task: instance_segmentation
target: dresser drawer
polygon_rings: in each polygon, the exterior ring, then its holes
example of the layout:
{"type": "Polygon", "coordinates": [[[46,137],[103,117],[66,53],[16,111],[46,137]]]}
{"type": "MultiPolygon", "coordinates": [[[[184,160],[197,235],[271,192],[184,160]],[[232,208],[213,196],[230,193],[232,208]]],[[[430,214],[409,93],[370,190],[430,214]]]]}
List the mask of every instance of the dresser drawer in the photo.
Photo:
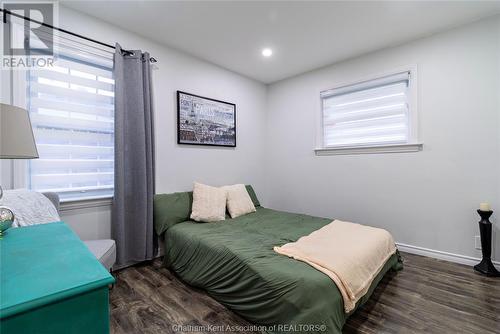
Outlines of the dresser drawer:
{"type": "Polygon", "coordinates": [[[11,229],[0,240],[0,271],[1,281],[0,294],[0,330],[2,334],[21,333],[109,333],[109,294],[108,285],[114,283],[114,279],[66,224],[58,222],[54,223],[11,229]]]}

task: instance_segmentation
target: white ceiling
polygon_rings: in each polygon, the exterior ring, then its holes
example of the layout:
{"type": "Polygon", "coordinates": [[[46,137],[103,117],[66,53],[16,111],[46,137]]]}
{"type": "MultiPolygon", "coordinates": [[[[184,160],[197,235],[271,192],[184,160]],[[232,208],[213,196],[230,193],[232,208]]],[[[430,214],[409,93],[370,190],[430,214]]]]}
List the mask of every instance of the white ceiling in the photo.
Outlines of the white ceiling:
{"type": "Polygon", "coordinates": [[[500,1],[434,1],[430,2],[416,1],[340,1],[333,2],[259,1],[199,1],[68,1],[64,5],[89,14],[123,28],[265,83],[271,83],[304,72],[379,49],[398,44],[483,18],[500,12],[500,1]],[[273,48],[274,54],[269,58],[262,57],[261,49],[265,47],[273,48]]]}

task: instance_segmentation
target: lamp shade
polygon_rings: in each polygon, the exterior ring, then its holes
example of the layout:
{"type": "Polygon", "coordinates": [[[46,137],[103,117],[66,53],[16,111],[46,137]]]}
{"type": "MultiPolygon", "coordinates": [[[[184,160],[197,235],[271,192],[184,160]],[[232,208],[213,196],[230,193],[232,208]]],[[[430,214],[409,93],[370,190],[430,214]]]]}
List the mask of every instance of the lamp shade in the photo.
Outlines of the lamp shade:
{"type": "Polygon", "coordinates": [[[30,121],[28,111],[24,109],[10,105],[0,103],[0,159],[29,159],[38,158],[38,154],[30,121]]]}

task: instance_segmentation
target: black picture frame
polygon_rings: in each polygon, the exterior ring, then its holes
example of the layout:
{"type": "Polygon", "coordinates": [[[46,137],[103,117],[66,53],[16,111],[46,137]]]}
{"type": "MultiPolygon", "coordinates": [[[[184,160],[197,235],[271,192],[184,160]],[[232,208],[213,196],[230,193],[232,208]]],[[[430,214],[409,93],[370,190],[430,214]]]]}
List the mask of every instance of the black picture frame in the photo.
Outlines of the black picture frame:
{"type": "MultiPolygon", "coordinates": [[[[233,103],[210,98],[177,90],[177,144],[186,145],[219,146],[217,147],[236,147],[236,105],[233,103]],[[228,125],[221,124],[218,126],[222,128],[218,131],[228,131],[229,135],[223,134],[216,138],[217,134],[207,134],[207,137],[214,137],[213,141],[209,139],[200,141],[196,133],[204,130],[199,130],[199,127],[217,127],[217,123],[209,120],[201,120],[208,123],[210,125],[195,124],[194,121],[190,124],[185,114],[185,110],[180,111],[184,100],[190,97],[196,99],[198,103],[203,103],[203,99],[208,104],[216,104],[223,105],[227,108],[232,109],[232,127],[224,129],[228,125]],[[187,139],[190,135],[193,139],[191,140],[187,139]],[[198,138],[195,141],[194,138],[198,138]]],[[[193,105],[191,105],[191,112],[194,114],[189,116],[189,118],[196,118],[197,116],[193,110],[193,105]]],[[[214,130],[210,130],[210,132],[214,132],[214,130]]]]}

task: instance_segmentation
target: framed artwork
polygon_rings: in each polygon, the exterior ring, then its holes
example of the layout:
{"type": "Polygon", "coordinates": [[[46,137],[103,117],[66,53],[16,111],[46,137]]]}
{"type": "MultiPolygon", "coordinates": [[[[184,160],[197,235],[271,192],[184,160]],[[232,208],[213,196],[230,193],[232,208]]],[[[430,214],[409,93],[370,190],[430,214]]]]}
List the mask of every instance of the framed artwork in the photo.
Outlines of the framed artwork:
{"type": "Polygon", "coordinates": [[[221,146],[236,147],[236,106],[235,104],[183,92],[177,90],[177,140],[178,144],[221,146]]]}

